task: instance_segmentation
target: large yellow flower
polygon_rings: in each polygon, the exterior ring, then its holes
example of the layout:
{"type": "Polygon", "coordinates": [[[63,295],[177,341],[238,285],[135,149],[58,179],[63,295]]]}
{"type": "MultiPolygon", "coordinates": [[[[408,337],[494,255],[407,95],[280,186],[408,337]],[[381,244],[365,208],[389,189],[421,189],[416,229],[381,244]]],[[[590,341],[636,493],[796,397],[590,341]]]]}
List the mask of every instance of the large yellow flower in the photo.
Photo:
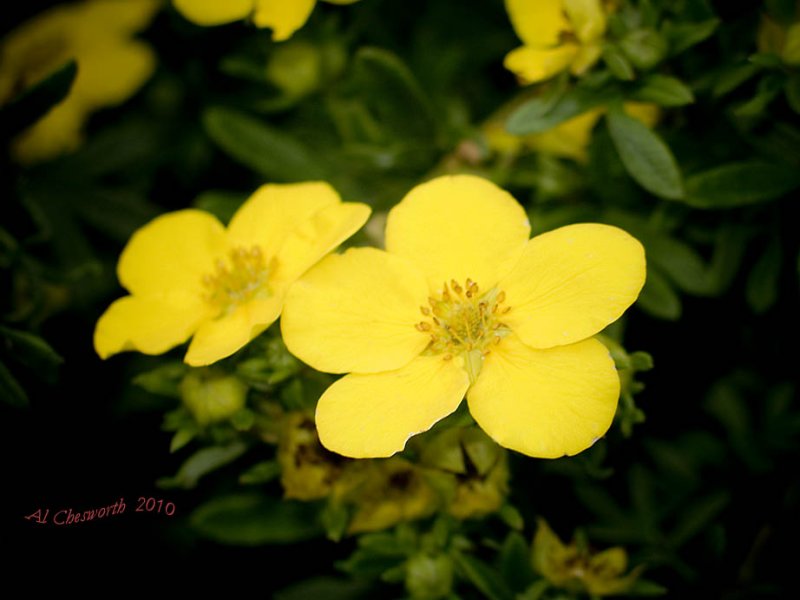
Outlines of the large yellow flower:
{"type": "MultiPolygon", "coordinates": [[[[251,17],[255,25],[262,28],[271,28],[273,32],[272,38],[276,41],[283,41],[291,37],[293,33],[302,27],[308,19],[317,1],[315,0],[173,0],[174,7],[189,20],[199,25],[207,26],[223,24],[251,17]]],[[[351,4],[359,0],[323,0],[335,4],[351,4]]]]}
{"type": "Polygon", "coordinates": [[[646,278],[644,252],[639,242],[620,229],[600,224],[581,224],[564,227],[529,240],[530,226],[523,208],[507,193],[486,180],[472,176],[446,176],[417,186],[387,215],[386,251],[368,248],[349,249],[345,254],[329,256],[293,285],[287,296],[281,328],[288,350],[318,370],[348,374],[329,387],[319,401],[315,418],[321,441],[330,450],[355,458],[388,456],[403,449],[408,439],[454,411],[466,393],[470,410],[478,424],[499,444],[535,457],[554,457],[579,453],[607,431],[615,413],[620,382],[607,348],[590,337],[618,318],[636,298],[646,278]]]}
{"type": "Polygon", "coordinates": [[[606,28],[606,13],[602,0],[505,0],[508,13],[515,31],[524,45],[507,54],[504,65],[526,83],[543,81],[567,69],[577,75],[587,71],[602,55],[602,43],[606,28]]]}
{"type": "Polygon", "coordinates": [[[366,205],[341,202],[337,193],[326,183],[312,183],[261,186],[238,210],[227,229],[213,216],[203,211],[188,209],[160,216],[135,233],[123,251],[118,266],[118,279],[131,294],[114,302],[98,320],[94,340],[96,351],[103,358],[125,350],[137,350],[146,354],[161,354],[193,337],[184,361],[192,366],[207,365],[234,353],[263,331],[279,317],[287,287],[312,265],[360,228],[369,216],[370,210],[366,205]]]}
{"type": "Polygon", "coordinates": [[[0,50],[0,106],[21,92],[41,81],[72,58],[78,63],[78,73],[68,96],[13,142],[12,150],[16,159],[24,163],[39,162],[76,149],[83,140],[83,127],[90,113],[102,107],[118,104],[130,97],[152,74],[155,64],[154,54],[148,45],[132,37],[148,25],[159,5],[158,0],[90,0],[85,2],[57,6],[39,15],[12,32],[4,41],[0,50]]]}

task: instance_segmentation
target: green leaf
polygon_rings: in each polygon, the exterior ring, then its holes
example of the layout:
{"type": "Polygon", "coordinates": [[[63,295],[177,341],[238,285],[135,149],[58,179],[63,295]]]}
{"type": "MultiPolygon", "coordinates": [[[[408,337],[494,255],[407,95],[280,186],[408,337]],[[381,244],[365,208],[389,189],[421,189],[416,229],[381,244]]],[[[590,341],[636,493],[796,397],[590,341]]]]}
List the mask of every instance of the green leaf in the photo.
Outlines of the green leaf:
{"type": "Polygon", "coordinates": [[[618,91],[609,89],[605,90],[588,89],[577,87],[559,97],[555,103],[537,98],[523,104],[512,113],[506,122],[506,130],[513,135],[524,135],[546,131],[567,120],[618,97],[618,91]]]}
{"type": "Polygon", "coordinates": [[[676,78],[658,74],[653,74],[646,78],[631,96],[635,100],[643,102],[651,102],[664,107],[672,107],[681,106],[693,103],[695,101],[693,93],[683,82],[676,78]]]}
{"type": "Polygon", "coordinates": [[[778,237],[772,239],[752,269],[748,277],[745,291],[747,301],[755,313],[760,314],[765,312],[774,305],[778,298],[779,292],[779,285],[782,257],[782,252],[778,237]]]}
{"type": "Polygon", "coordinates": [[[673,548],[678,548],[684,544],[708,526],[710,522],[725,508],[730,501],[730,494],[726,491],[718,491],[698,500],[696,499],[690,504],[682,514],[682,517],[669,534],[668,539],[673,548]]]}
{"type": "Polygon", "coordinates": [[[644,579],[637,579],[626,592],[626,595],[631,596],[644,597],[665,595],[668,591],[668,589],[652,581],[644,579]]]}
{"type": "Polygon", "coordinates": [[[158,479],[158,485],[164,489],[177,488],[190,489],[196,486],[200,478],[239,458],[247,449],[246,445],[240,442],[235,442],[226,446],[211,446],[199,450],[186,460],[180,468],[175,476],[158,479]]]}
{"type": "Polygon", "coordinates": [[[460,553],[454,553],[453,558],[456,566],[463,576],[469,581],[490,600],[514,600],[514,594],[506,585],[498,572],[481,560],[470,555],[458,552],[460,553]]]}
{"type": "Polygon", "coordinates": [[[650,267],[648,270],[647,279],[637,301],[637,306],[652,316],[663,319],[675,321],[681,317],[682,308],[680,299],[666,278],[658,271],[650,267]]]}
{"type": "Polygon", "coordinates": [[[668,43],[665,38],[653,29],[644,28],[635,30],[628,33],[620,42],[620,48],[628,59],[637,69],[646,70],[653,68],[666,56],[668,43]]]}
{"type": "Polygon", "coordinates": [[[502,578],[513,590],[518,592],[524,590],[535,578],[531,563],[531,550],[529,544],[519,532],[511,532],[504,541],[498,557],[499,571],[502,578]]]}
{"type": "Polygon", "coordinates": [[[800,74],[795,73],[791,76],[786,85],[785,90],[785,94],[787,102],[791,108],[796,114],[800,114],[800,74]]]}
{"type": "Polygon", "coordinates": [[[78,67],[74,60],[70,60],[39,83],[28,89],[19,96],[0,110],[0,133],[5,137],[11,138],[23,131],[41,118],[54,106],[63,100],[68,94],[77,75],[78,67]]]}
{"type": "Polygon", "coordinates": [[[602,57],[609,70],[615,78],[625,81],[632,81],[635,77],[635,72],[631,62],[619,46],[612,44],[606,44],[603,49],[602,57]]]}
{"type": "Polygon", "coordinates": [[[2,361],[0,361],[0,399],[7,404],[11,406],[22,407],[27,407],[29,403],[27,394],[14,377],[2,361]]]}
{"type": "Polygon", "coordinates": [[[173,361],[162,365],[154,369],[138,374],[133,378],[132,383],[140,387],[153,394],[174,398],[180,398],[180,384],[183,377],[188,372],[189,368],[184,362],[173,361]]]}
{"type": "Polygon", "coordinates": [[[224,544],[251,546],[266,544],[276,544],[293,543],[314,538],[322,532],[317,516],[317,509],[315,504],[277,499],[256,493],[242,493],[215,498],[197,508],[190,517],[190,525],[204,536],[224,544]]]}
{"type": "Polygon", "coordinates": [[[274,460],[267,460],[255,464],[239,475],[239,483],[246,485],[262,484],[272,480],[279,476],[281,472],[280,465],[274,460]]]}
{"type": "Polygon", "coordinates": [[[762,116],[766,113],[769,106],[772,102],[781,92],[784,88],[786,80],[785,75],[781,72],[767,74],[760,80],[755,95],[748,101],[740,105],[733,111],[734,115],[741,118],[762,116]]]}
{"type": "Polygon", "coordinates": [[[203,123],[207,133],[217,145],[237,161],[271,180],[288,182],[326,179],[326,170],[315,158],[312,152],[300,141],[279,129],[271,127],[261,120],[234,109],[219,107],[207,109],[203,115],[203,123]]]}
{"type": "Polygon", "coordinates": [[[50,382],[54,380],[56,369],[63,361],[62,357],[42,338],[32,333],[0,326],[0,339],[2,339],[2,348],[4,353],[15,362],[31,370],[36,372],[37,376],[50,382]]]}
{"type": "Polygon", "coordinates": [[[712,95],[716,98],[726,95],[745,83],[761,71],[759,66],[749,63],[744,63],[731,66],[727,68],[720,73],[712,90],[712,95]]]}
{"type": "Polygon", "coordinates": [[[616,149],[629,174],[643,187],[655,195],[670,199],[680,199],[684,195],[682,178],[679,168],[669,148],[657,134],[641,122],[627,115],[619,105],[608,111],[607,120],[608,128],[616,149]]]}
{"type": "Polygon", "coordinates": [[[720,19],[715,18],[694,22],[682,22],[678,23],[668,22],[664,25],[663,33],[667,40],[669,48],[669,54],[674,56],[703,41],[710,37],[714,32],[720,23],[720,19]]]}
{"type": "Polygon", "coordinates": [[[723,165],[687,178],[685,202],[691,206],[706,209],[724,209],[775,200],[800,186],[800,173],[793,167],[756,161],[747,161],[723,165]]]}
{"type": "Polygon", "coordinates": [[[183,428],[177,430],[171,440],[170,447],[170,453],[173,453],[184,447],[194,439],[199,432],[197,426],[192,423],[190,426],[183,428]]]}

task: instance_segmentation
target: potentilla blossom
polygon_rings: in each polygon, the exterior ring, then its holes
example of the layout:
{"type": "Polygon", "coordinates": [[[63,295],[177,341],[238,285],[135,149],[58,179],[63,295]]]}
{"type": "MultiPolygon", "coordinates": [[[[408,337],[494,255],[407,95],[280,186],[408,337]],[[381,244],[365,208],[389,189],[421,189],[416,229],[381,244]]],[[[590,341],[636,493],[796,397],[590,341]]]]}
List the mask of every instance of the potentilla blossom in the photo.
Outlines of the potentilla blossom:
{"type": "Polygon", "coordinates": [[[512,25],[524,45],[506,54],[504,65],[526,84],[542,81],[568,69],[575,75],[580,75],[592,67],[602,54],[602,44],[607,24],[605,4],[602,0],[504,0],[512,25]]]}
{"type": "MultiPolygon", "coordinates": [[[[275,41],[283,41],[289,38],[306,23],[316,4],[315,0],[173,0],[174,7],[187,19],[199,25],[210,26],[228,23],[248,18],[259,28],[272,28],[272,36],[275,41]]],[[[359,0],[323,0],[335,4],[352,4],[359,0]]]]}
{"type": "Polygon", "coordinates": [[[636,299],[645,281],[645,257],[641,244],[621,229],[601,224],[573,224],[529,239],[530,227],[525,211],[510,195],[479,176],[444,176],[415,187],[387,216],[386,249],[356,248],[324,259],[293,285],[286,297],[281,329],[288,349],[315,369],[332,373],[348,373],[327,389],[318,402],[315,419],[322,444],[331,451],[357,458],[389,456],[403,449],[408,439],[455,411],[466,394],[470,412],[480,427],[500,445],[538,458],[578,454],[606,433],[614,417],[621,383],[607,348],[592,337],[620,316],[636,299]]]}
{"type": "Polygon", "coordinates": [[[366,205],[342,202],[334,189],[322,182],[262,186],[236,212],[227,229],[211,214],[199,210],[187,209],[160,216],[136,232],[123,250],[117,271],[120,282],[131,294],[113,302],[97,322],[94,339],[96,351],[103,358],[125,350],[136,350],[146,354],[161,354],[193,337],[184,360],[192,366],[208,365],[234,353],[263,331],[279,317],[287,288],[311,266],[359,229],[369,217],[370,210],[366,205]]]}

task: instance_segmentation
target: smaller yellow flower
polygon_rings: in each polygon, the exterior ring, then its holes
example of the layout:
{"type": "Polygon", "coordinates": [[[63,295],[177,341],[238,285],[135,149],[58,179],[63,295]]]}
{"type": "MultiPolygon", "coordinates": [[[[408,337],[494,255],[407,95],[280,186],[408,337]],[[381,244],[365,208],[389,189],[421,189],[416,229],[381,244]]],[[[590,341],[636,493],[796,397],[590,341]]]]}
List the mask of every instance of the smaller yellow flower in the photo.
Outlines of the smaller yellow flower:
{"type": "Polygon", "coordinates": [[[506,0],[506,7],[514,29],[524,45],[508,53],[504,62],[505,67],[516,74],[524,83],[529,84],[545,80],[567,69],[576,75],[584,74],[602,55],[602,43],[606,28],[606,10],[601,0],[506,0]]]}
{"type": "Polygon", "coordinates": [[[180,386],[181,398],[187,409],[191,412],[198,424],[203,426],[223,421],[230,418],[245,407],[248,388],[240,379],[232,375],[202,369],[190,371],[183,379],[180,386]]]}
{"type": "Polygon", "coordinates": [[[311,414],[300,412],[292,412],[285,416],[282,427],[277,456],[281,469],[281,483],[284,489],[284,495],[286,499],[315,500],[328,496],[341,474],[345,461],[341,456],[329,452],[322,447],[319,441],[311,414]]]}
{"type": "Polygon", "coordinates": [[[442,176],[414,188],[387,216],[385,250],[358,247],[325,259],[290,288],[280,326],[288,351],[320,371],[347,374],[327,389],[318,402],[315,418],[321,442],[328,449],[353,458],[387,457],[403,449],[409,439],[455,411],[466,394],[470,413],[482,429],[500,445],[536,457],[551,458],[580,453],[605,433],[613,420],[621,384],[608,350],[592,337],[620,316],[639,294],[645,279],[645,255],[641,244],[619,228],[598,224],[573,224],[529,239],[530,226],[524,209],[508,194],[489,181],[471,175],[442,176]]]}
{"type": "Polygon", "coordinates": [[[38,15],[15,30],[4,40],[0,49],[0,106],[24,90],[40,82],[72,58],[78,63],[78,73],[68,96],[12,143],[12,153],[20,163],[33,163],[43,161],[74,150],[82,143],[84,125],[90,114],[99,108],[118,104],[130,97],[150,78],[155,66],[155,56],[150,46],[132,37],[148,25],[159,6],[158,0],[90,0],[83,2],[56,6],[38,15]]]}
{"type": "Polygon", "coordinates": [[[568,546],[563,543],[543,519],[539,519],[537,531],[533,540],[532,560],[534,569],[541,574],[554,586],[577,592],[585,592],[593,596],[603,596],[623,594],[631,587],[643,570],[638,567],[626,575],[623,575],[627,569],[627,554],[623,547],[613,547],[597,553],[593,553],[581,548],[574,542],[568,546]]]}
{"type": "Polygon", "coordinates": [[[349,464],[336,485],[334,494],[343,502],[352,508],[352,517],[346,530],[350,534],[387,529],[401,522],[410,521],[426,517],[434,513],[439,503],[439,499],[433,488],[429,485],[420,469],[411,463],[398,457],[393,457],[387,460],[358,462],[349,464]]]}
{"type": "MultiPolygon", "coordinates": [[[[199,25],[208,26],[223,24],[251,17],[253,22],[259,28],[271,28],[273,32],[272,36],[275,41],[283,41],[289,38],[306,23],[317,1],[315,0],[173,0],[174,7],[187,19],[199,25]]],[[[359,0],[323,0],[335,4],[351,4],[359,0]]]]}
{"type": "Polygon", "coordinates": [[[227,229],[213,216],[203,211],[188,209],[160,216],[136,232],[122,252],[117,271],[120,282],[131,294],[114,302],[98,320],[94,338],[95,350],[103,358],[125,350],[137,350],[146,354],[161,354],[193,337],[184,361],[193,366],[207,365],[234,353],[267,328],[281,313],[284,296],[290,284],[321,258],[360,228],[368,218],[370,210],[366,205],[342,202],[334,189],[322,182],[261,186],[238,210],[227,229]]]}

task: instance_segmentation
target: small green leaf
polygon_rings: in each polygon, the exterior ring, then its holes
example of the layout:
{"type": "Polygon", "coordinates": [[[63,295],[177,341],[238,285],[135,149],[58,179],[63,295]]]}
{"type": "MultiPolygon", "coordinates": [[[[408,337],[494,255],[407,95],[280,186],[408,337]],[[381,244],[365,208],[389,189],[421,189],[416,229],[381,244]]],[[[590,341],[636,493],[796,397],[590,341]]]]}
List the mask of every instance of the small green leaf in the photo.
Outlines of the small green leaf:
{"type": "Polygon", "coordinates": [[[153,394],[174,398],[180,398],[180,384],[189,367],[183,362],[174,361],[169,362],[149,371],[144,372],[137,375],[133,378],[132,383],[140,387],[153,394]]]}
{"type": "Polygon", "coordinates": [[[605,44],[602,55],[605,63],[609,70],[615,78],[625,81],[632,81],[635,77],[635,72],[631,62],[619,46],[612,44],[605,44]]]}
{"type": "Polygon", "coordinates": [[[186,460],[180,468],[175,476],[162,478],[158,481],[158,485],[164,489],[177,488],[190,489],[196,486],[200,478],[239,458],[247,449],[246,445],[240,442],[236,442],[226,446],[211,446],[199,450],[186,460]]]}
{"type": "Polygon", "coordinates": [[[521,514],[517,508],[510,504],[504,504],[498,512],[498,516],[511,528],[518,531],[522,531],[524,527],[524,520],[521,514]]]}
{"type": "Polygon", "coordinates": [[[710,37],[714,32],[720,23],[720,19],[715,18],[694,22],[666,23],[663,29],[663,33],[668,43],[669,51],[670,55],[674,56],[703,41],[710,37]]]}
{"type": "Polygon", "coordinates": [[[560,96],[555,103],[537,98],[524,103],[512,113],[506,122],[506,130],[513,135],[524,135],[546,131],[565,121],[617,97],[618,93],[614,90],[596,90],[577,87],[560,96]]]}
{"type": "Polygon", "coordinates": [[[627,596],[642,597],[661,596],[667,593],[668,589],[652,581],[644,579],[637,579],[626,592],[627,596]]]}
{"type": "Polygon", "coordinates": [[[262,484],[272,480],[279,476],[281,471],[280,465],[274,459],[257,463],[239,475],[239,483],[246,485],[262,484]]]}
{"type": "Polygon", "coordinates": [[[453,556],[456,566],[463,576],[468,580],[481,592],[490,600],[514,600],[514,593],[509,589],[497,571],[481,560],[468,554],[460,553],[455,553],[453,556]]]}
{"type": "Polygon", "coordinates": [[[745,83],[761,71],[759,66],[749,63],[744,63],[731,66],[722,71],[719,75],[716,82],[713,87],[712,94],[716,99],[726,95],[745,83]]]}
{"type": "Polygon", "coordinates": [[[687,193],[684,201],[694,207],[708,209],[724,209],[773,200],[782,196],[800,186],[800,173],[793,167],[756,161],[747,161],[724,165],[689,177],[686,182],[687,193]]]}
{"type": "Polygon", "coordinates": [[[637,306],[654,317],[674,321],[680,318],[682,310],[681,301],[669,282],[660,272],[652,268],[648,268],[647,279],[637,301],[637,306]]]}
{"type": "Polygon", "coordinates": [[[694,500],[682,515],[680,521],[674,526],[669,534],[669,542],[674,548],[678,548],[684,544],[708,526],[710,522],[725,508],[730,501],[730,494],[726,491],[718,491],[698,500],[694,500]]]}
{"type": "Polygon", "coordinates": [[[679,168],[669,148],[657,134],[641,122],[627,115],[619,106],[614,106],[607,115],[608,128],[615,147],[629,174],[643,187],[655,195],[670,199],[680,199],[684,195],[682,178],[679,168]]]}
{"type": "Polygon", "coordinates": [[[0,399],[8,405],[19,407],[27,407],[29,403],[28,397],[25,391],[7,368],[4,363],[0,361],[0,399]]]}
{"type": "Polygon", "coordinates": [[[743,118],[760,116],[764,114],[771,103],[783,90],[786,80],[786,76],[781,72],[767,74],[760,80],[755,95],[748,101],[740,105],[733,111],[736,116],[743,118]]]}
{"type": "Polygon", "coordinates": [[[658,74],[653,74],[646,78],[631,96],[635,100],[643,102],[651,102],[664,107],[672,107],[681,106],[693,103],[695,99],[693,93],[683,82],[676,78],[658,74]]]}
{"type": "Polygon", "coordinates": [[[782,252],[778,237],[772,239],[752,269],[748,277],[745,291],[747,302],[756,314],[762,314],[774,305],[779,295],[779,286],[782,257],[782,252]]]}
{"type": "Polygon", "coordinates": [[[326,179],[326,170],[315,158],[312,152],[299,140],[259,119],[230,108],[217,107],[206,110],[203,116],[203,123],[207,133],[215,143],[237,161],[272,180],[289,182],[322,179],[326,179]]]}
{"type": "Polygon", "coordinates": [[[178,429],[172,438],[170,445],[170,453],[173,453],[184,447],[196,437],[198,430],[196,426],[192,423],[189,427],[178,429]]]}
{"type": "Polygon", "coordinates": [[[224,544],[251,546],[266,544],[276,544],[293,543],[317,537],[321,532],[316,505],[309,503],[284,500],[273,498],[257,493],[242,493],[215,498],[197,508],[190,517],[191,526],[204,536],[224,544]]]}
{"type": "Polygon", "coordinates": [[[63,362],[63,358],[42,338],[32,333],[0,326],[0,339],[2,339],[2,348],[4,353],[15,362],[37,373],[39,377],[52,381],[55,375],[55,369],[63,362]]]}
{"type": "Polygon", "coordinates": [[[628,59],[637,69],[644,70],[650,69],[657,65],[666,55],[668,45],[666,39],[656,31],[652,29],[645,28],[635,30],[628,33],[620,42],[620,48],[628,59]]]}
{"type": "Polygon", "coordinates": [[[536,578],[531,565],[530,555],[531,551],[529,544],[519,532],[511,532],[504,541],[498,557],[500,574],[504,581],[515,591],[522,591],[536,578]]]}

